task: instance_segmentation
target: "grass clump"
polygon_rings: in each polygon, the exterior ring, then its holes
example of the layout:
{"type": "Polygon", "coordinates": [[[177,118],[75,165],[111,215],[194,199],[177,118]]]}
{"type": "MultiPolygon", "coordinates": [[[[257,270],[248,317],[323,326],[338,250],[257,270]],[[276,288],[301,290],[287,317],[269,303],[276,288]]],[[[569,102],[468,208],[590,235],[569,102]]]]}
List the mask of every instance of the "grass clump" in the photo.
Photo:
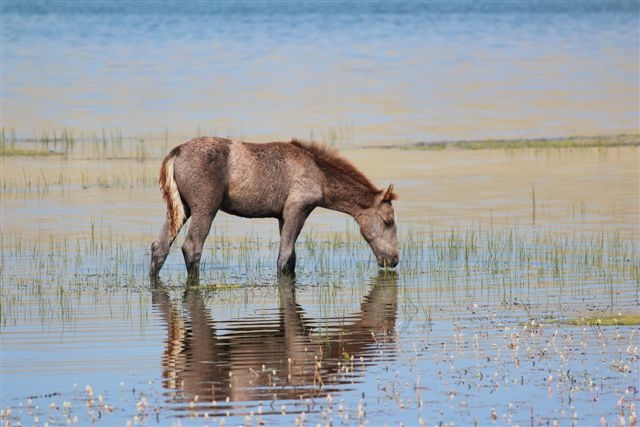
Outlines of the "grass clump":
{"type": "Polygon", "coordinates": [[[559,321],[560,324],[579,326],[590,326],[594,327],[605,326],[640,326],[640,315],[636,314],[606,314],[604,315],[598,315],[573,319],[568,319],[559,321]]]}
{"type": "Polygon", "coordinates": [[[0,146],[0,156],[15,156],[32,157],[55,156],[59,156],[64,155],[64,153],[45,150],[31,149],[25,149],[12,147],[0,146]]]}
{"type": "Polygon", "coordinates": [[[71,130],[64,129],[60,135],[54,131],[52,136],[45,132],[39,137],[35,137],[30,140],[25,140],[19,141],[15,129],[7,130],[3,127],[0,131],[0,156],[24,156],[29,157],[50,156],[69,155],[75,144],[75,139],[71,130]]]}
{"type": "Polygon", "coordinates": [[[213,283],[211,284],[206,284],[190,285],[188,289],[195,291],[212,291],[225,290],[242,289],[243,285],[239,284],[225,283],[213,283]]]}

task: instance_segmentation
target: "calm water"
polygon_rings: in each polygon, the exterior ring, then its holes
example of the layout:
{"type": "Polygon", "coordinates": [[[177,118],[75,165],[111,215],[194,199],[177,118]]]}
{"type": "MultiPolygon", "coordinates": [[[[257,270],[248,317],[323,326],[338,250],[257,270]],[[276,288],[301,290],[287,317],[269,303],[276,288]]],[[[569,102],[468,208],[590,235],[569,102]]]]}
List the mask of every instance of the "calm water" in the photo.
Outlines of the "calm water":
{"type": "Polygon", "coordinates": [[[26,138],[67,128],[86,135],[116,128],[131,137],[172,131],[181,139],[200,133],[227,135],[252,140],[281,140],[293,136],[359,144],[387,144],[448,139],[500,138],[638,132],[639,11],[637,1],[399,2],[224,2],[214,5],[204,2],[32,1],[2,1],[2,78],[3,126],[26,138]]]}
{"type": "Polygon", "coordinates": [[[348,149],[343,152],[380,186],[394,182],[401,197],[396,204],[400,223],[401,263],[396,274],[378,273],[371,252],[348,217],[320,210],[312,214],[297,244],[299,263],[296,282],[279,282],[273,273],[278,239],[276,221],[249,221],[219,214],[205,248],[202,286],[187,288],[178,240],[162,272],[163,283],[151,287],[146,278],[150,245],[165,215],[156,183],[160,156],[178,141],[202,133],[257,140],[311,137],[343,147],[461,138],[552,136],[638,132],[638,2],[458,2],[274,3],[2,1],[2,126],[16,131],[18,141],[68,129],[77,139],[64,157],[0,157],[2,175],[1,212],[0,421],[20,425],[128,425],[249,425],[326,425],[543,424],[620,425],[637,411],[640,333],[637,326],[590,327],[565,325],[561,319],[638,313],[640,305],[639,147],[528,150],[430,151],[348,149]]]}
{"type": "Polygon", "coordinates": [[[378,272],[372,255],[350,218],[324,211],[313,212],[298,242],[298,275],[295,282],[278,282],[275,276],[277,222],[244,220],[220,214],[205,247],[202,284],[197,288],[186,286],[179,238],[162,272],[163,283],[151,287],[147,279],[149,245],[163,221],[163,207],[154,179],[143,179],[157,169],[159,159],[78,160],[71,158],[0,158],[8,185],[3,192],[3,227],[1,236],[2,324],[1,421],[26,425],[102,424],[191,425],[292,424],[302,419],[306,425],[403,423],[512,424],[549,423],[588,425],[629,419],[637,404],[640,332],[637,326],[588,327],[559,324],[560,319],[637,313],[640,306],[640,259],[638,247],[638,147],[613,148],[475,151],[345,150],[345,154],[382,185],[392,175],[402,198],[396,203],[400,223],[401,263],[396,274],[378,272]],[[537,198],[534,219],[531,188],[537,198]]]}

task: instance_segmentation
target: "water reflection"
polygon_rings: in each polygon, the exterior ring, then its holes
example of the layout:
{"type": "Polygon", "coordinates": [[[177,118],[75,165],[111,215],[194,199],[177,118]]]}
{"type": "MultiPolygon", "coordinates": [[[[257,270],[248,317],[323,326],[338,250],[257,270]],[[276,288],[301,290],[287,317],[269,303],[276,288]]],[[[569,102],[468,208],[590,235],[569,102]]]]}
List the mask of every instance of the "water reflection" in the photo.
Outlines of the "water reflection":
{"type": "Polygon", "coordinates": [[[263,317],[252,317],[224,325],[217,324],[206,305],[202,291],[198,288],[187,288],[181,301],[171,298],[168,289],[161,283],[154,284],[152,291],[153,308],[160,313],[167,325],[166,347],[162,357],[163,381],[167,402],[192,411],[196,402],[210,407],[212,402],[272,401],[287,399],[304,399],[350,388],[349,384],[360,382],[363,370],[373,363],[394,358],[394,334],[397,312],[397,275],[381,273],[371,279],[371,290],[363,299],[358,312],[352,316],[327,319],[312,319],[296,301],[295,279],[280,279],[278,284],[279,307],[263,317]]]}

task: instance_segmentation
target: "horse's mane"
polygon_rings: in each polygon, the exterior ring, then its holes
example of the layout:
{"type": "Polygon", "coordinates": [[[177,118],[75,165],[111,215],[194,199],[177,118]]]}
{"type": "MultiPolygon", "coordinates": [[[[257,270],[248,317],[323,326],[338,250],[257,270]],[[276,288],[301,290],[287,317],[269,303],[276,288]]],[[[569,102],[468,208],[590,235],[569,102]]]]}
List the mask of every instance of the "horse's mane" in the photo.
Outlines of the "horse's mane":
{"type": "Polygon", "coordinates": [[[314,142],[303,142],[294,138],[290,143],[312,154],[315,158],[319,166],[324,169],[333,169],[328,172],[332,173],[336,172],[348,179],[350,179],[366,187],[373,193],[378,193],[383,191],[376,186],[360,171],[348,160],[341,155],[335,148],[322,144],[314,142]]]}

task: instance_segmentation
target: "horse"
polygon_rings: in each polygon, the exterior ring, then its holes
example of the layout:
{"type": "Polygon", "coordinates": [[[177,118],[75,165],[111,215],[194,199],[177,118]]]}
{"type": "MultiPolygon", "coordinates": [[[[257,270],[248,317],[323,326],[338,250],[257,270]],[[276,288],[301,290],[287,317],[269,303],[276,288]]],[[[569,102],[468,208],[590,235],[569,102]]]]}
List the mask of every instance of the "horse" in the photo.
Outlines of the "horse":
{"type": "Polygon", "coordinates": [[[317,207],[343,212],[353,217],[359,225],[360,231],[372,250],[380,267],[394,268],[398,263],[397,225],[392,201],[397,198],[392,183],[385,189],[378,188],[350,162],[332,148],[322,144],[294,140],[287,142],[251,143],[216,137],[195,138],[173,148],[161,163],[159,181],[161,192],[167,208],[166,218],[158,238],[152,243],[149,276],[157,279],[174,240],[187,219],[192,218],[182,249],[188,277],[193,280],[198,280],[203,245],[218,210],[237,216],[249,218],[273,217],[279,221],[280,242],[277,260],[278,275],[294,275],[296,261],[295,242],[308,216],[317,207]]]}

